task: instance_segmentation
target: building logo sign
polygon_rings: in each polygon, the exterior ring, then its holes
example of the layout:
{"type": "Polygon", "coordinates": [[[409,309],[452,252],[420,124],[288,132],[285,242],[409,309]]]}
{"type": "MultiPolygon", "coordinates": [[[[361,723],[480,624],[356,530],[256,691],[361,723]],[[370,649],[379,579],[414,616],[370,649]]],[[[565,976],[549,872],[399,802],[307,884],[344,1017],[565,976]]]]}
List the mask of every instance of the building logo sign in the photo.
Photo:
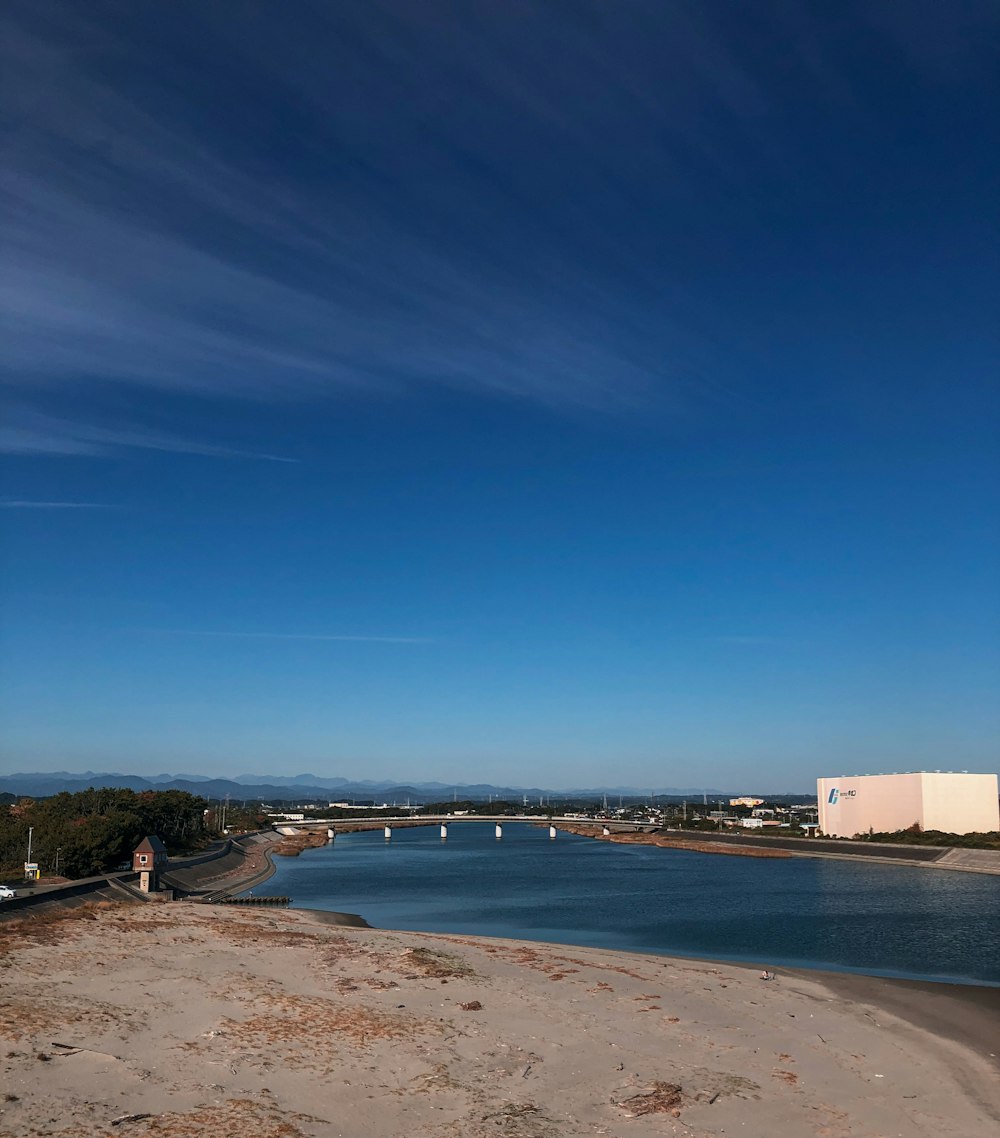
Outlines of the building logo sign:
{"type": "Polygon", "coordinates": [[[857,793],[855,789],[842,791],[835,787],[830,790],[828,797],[828,804],[835,806],[840,798],[855,798],[857,793]]]}

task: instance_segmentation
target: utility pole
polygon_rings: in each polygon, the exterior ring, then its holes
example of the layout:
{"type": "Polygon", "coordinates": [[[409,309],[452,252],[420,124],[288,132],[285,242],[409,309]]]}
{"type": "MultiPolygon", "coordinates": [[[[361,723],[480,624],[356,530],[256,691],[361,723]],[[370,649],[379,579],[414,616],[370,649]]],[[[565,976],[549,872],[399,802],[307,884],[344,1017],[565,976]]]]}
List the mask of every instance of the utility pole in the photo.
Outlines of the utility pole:
{"type": "Polygon", "coordinates": [[[61,851],[61,847],[57,847],[55,862],[54,873],[58,875],[59,865],[59,860],[61,851]]]}
{"type": "Polygon", "coordinates": [[[32,841],[33,827],[29,826],[28,836],[27,857],[26,859],[27,863],[31,863],[32,841]]]}

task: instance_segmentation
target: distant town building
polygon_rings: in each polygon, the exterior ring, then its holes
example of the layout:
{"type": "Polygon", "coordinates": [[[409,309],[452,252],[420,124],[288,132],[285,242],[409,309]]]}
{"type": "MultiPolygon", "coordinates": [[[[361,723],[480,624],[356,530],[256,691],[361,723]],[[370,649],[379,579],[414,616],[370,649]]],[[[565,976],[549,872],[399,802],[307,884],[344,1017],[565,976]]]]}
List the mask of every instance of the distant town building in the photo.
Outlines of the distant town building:
{"type": "Polygon", "coordinates": [[[159,874],[168,862],[168,854],[165,846],[156,835],[144,837],[133,852],[132,869],[140,874],[139,888],[143,892],[156,892],[159,888],[159,874]]]}
{"type": "Polygon", "coordinates": [[[914,772],[898,774],[830,777],[817,779],[819,827],[823,834],[835,837],[851,837],[869,832],[895,832],[917,825],[922,830],[936,830],[951,833],[989,832],[1000,829],[1000,811],[997,775],[948,772],[914,772]]]}
{"type": "Polygon", "coordinates": [[[729,803],[730,807],[739,806],[743,806],[749,808],[755,807],[761,805],[765,800],[760,798],[748,796],[743,796],[735,798],[730,798],[729,803]]]}

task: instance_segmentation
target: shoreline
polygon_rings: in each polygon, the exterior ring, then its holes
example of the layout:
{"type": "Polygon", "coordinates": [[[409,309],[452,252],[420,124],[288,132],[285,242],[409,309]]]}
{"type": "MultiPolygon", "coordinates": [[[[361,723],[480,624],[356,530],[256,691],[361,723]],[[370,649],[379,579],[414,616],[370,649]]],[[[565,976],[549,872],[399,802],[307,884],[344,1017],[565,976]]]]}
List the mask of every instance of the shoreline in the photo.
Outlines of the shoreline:
{"type": "Polygon", "coordinates": [[[594,840],[613,844],[636,845],[666,849],[684,850],[709,855],[788,859],[795,855],[791,852],[781,849],[732,845],[709,838],[694,839],[682,835],[674,836],[658,832],[620,832],[598,833],[595,827],[566,823],[553,823],[557,830],[594,840]]]}
{"type": "Polygon", "coordinates": [[[981,990],[779,968],[773,981],[763,981],[751,966],[500,938],[394,931],[336,924],[325,911],[231,909],[179,901],[170,907],[104,903],[20,928],[0,925],[0,952],[5,951],[0,1072],[9,1095],[0,1105],[0,1131],[102,1138],[120,1123],[132,1138],[209,1138],[220,1133],[253,1133],[262,1138],[394,1138],[402,1132],[420,1138],[561,1138],[565,1135],[707,1138],[722,1133],[752,1138],[860,1138],[901,1134],[908,1138],[993,1138],[1000,1111],[994,1016],[1000,992],[984,1003],[981,990]]]}
{"type": "Polygon", "coordinates": [[[573,951],[619,954],[624,960],[636,959],[680,965],[706,965],[758,974],[767,967],[780,984],[782,977],[820,984],[838,996],[850,999],[853,1003],[870,1005],[915,1027],[981,1052],[995,1061],[1000,1072],[1000,983],[917,979],[801,966],[770,966],[760,962],[580,945],[570,942],[537,941],[523,938],[393,929],[370,925],[362,916],[319,909],[296,908],[288,911],[302,913],[317,924],[368,929],[382,934],[422,936],[492,944],[514,945],[521,949],[542,948],[560,952],[573,951]]]}
{"type": "Polygon", "coordinates": [[[872,976],[867,974],[834,972],[794,968],[786,970],[788,975],[818,982],[831,991],[859,1005],[869,1005],[885,1014],[905,1021],[913,1027],[972,1050],[991,1062],[1000,1073],[1000,985],[988,986],[872,976]]]}
{"type": "Polygon", "coordinates": [[[714,834],[703,832],[697,834],[669,828],[650,832],[598,834],[593,828],[569,823],[555,823],[557,829],[596,840],[622,844],[635,844],[667,849],[679,849],[706,854],[768,858],[800,858],[825,859],[992,875],[1000,875],[1000,850],[967,850],[961,847],[929,847],[868,844],[862,849],[853,848],[860,843],[850,841],[840,850],[830,849],[831,841],[823,838],[795,839],[792,844],[778,835],[756,835],[728,833],[714,834]],[[970,860],[970,854],[979,860],[970,860]]]}
{"type": "MultiPolygon", "coordinates": [[[[981,980],[969,977],[914,975],[883,975],[857,968],[819,963],[813,964],[794,962],[776,965],[787,974],[800,974],[804,976],[856,978],[872,982],[885,982],[927,986],[929,990],[952,990],[957,989],[1000,994],[1000,980],[981,980]]],[[[719,965],[757,969],[774,966],[774,957],[756,962],[752,959],[730,959],[709,955],[697,955],[643,948],[633,949],[621,945],[605,950],[621,952],[631,955],[651,955],[659,958],[695,961],[719,965]]],[[[324,915],[320,919],[330,924],[378,929],[384,927],[371,924],[363,914],[296,906],[293,899],[290,911],[324,915]]],[[[387,925],[383,931],[411,931],[437,935],[481,936],[485,939],[518,939],[530,944],[544,944],[561,945],[567,948],[591,948],[576,941],[555,942],[551,941],[537,941],[522,937],[492,937],[487,934],[457,932],[453,933],[437,933],[424,930],[394,930],[387,925]]],[[[234,894],[252,886],[246,885],[229,890],[234,894]]],[[[994,1006],[1000,1024],[1000,999],[994,1006]]],[[[277,870],[272,864],[271,876],[277,870]]],[[[265,852],[270,862],[270,851],[265,852]]]]}
{"type": "MultiPolygon", "coordinates": [[[[932,981],[798,967],[768,968],[774,980],[764,982],[759,974],[767,966],[751,962],[593,947],[518,938],[380,929],[356,918],[372,931],[392,935],[409,935],[463,944],[479,945],[487,952],[492,944],[517,952],[549,951],[566,961],[565,952],[593,953],[619,958],[618,969],[634,960],[679,969],[690,966],[708,966],[718,972],[733,971],[755,976],[763,990],[772,986],[794,987],[811,1002],[845,1002],[879,1028],[898,1021],[892,1028],[931,1038],[954,1049],[953,1074],[977,1097],[992,1119],[1000,1123],[1000,1093],[986,1094],[965,1072],[962,1052],[973,1056],[1000,1076],[1000,985],[983,985],[959,981],[932,981]]],[[[326,920],[327,911],[301,909],[320,924],[351,925],[352,920],[326,920]]],[[[339,918],[352,918],[352,914],[329,914],[339,918]]]]}
{"type": "Polygon", "coordinates": [[[454,936],[474,938],[485,941],[513,941],[529,945],[544,945],[561,949],[616,952],[629,956],[647,957],[745,969],[758,972],[765,968],[804,977],[856,978],[867,981],[926,986],[930,990],[967,990],[971,993],[984,992],[998,993],[997,1016],[1000,1024],[1000,981],[984,980],[968,977],[940,977],[872,972],[857,968],[820,963],[813,965],[798,962],[784,963],[772,956],[765,958],[741,958],[686,952],[616,946],[590,945],[575,940],[557,941],[531,938],[523,934],[506,936],[472,932],[395,928],[391,926],[373,925],[362,914],[300,906],[290,904],[287,911],[314,915],[321,923],[366,928],[403,935],[454,936]]]}
{"type": "Polygon", "coordinates": [[[284,836],[291,848],[285,851],[294,857],[310,846],[324,844],[314,826],[334,826],[340,834],[379,829],[388,822],[395,829],[436,826],[441,823],[514,822],[541,827],[552,825],[558,830],[595,840],[685,850],[702,854],[767,858],[793,858],[826,859],[1000,876],[1000,850],[876,843],[818,838],[788,839],[772,833],[696,832],[663,827],[645,827],[640,824],[624,824],[609,820],[610,834],[599,833],[597,827],[603,823],[584,824],[575,820],[560,818],[541,820],[535,817],[510,818],[504,815],[469,817],[435,816],[381,819],[335,820],[300,825],[296,833],[284,836]]]}

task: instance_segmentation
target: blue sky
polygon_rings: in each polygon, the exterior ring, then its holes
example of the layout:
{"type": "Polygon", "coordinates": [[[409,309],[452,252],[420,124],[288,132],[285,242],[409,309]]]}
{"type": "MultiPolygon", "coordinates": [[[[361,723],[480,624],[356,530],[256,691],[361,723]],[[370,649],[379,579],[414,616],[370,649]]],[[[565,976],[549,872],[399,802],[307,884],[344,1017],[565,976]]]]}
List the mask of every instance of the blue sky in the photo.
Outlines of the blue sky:
{"type": "Polygon", "coordinates": [[[992,3],[402,3],[10,3],[2,7],[4,273],[0,514],[3,768],[289,773],[569,786],[621,783],[805,790],[817,774],[922,768],[997,770],[1000,732],[1000,400],[997,381],[998,11],[992,3]]]}

